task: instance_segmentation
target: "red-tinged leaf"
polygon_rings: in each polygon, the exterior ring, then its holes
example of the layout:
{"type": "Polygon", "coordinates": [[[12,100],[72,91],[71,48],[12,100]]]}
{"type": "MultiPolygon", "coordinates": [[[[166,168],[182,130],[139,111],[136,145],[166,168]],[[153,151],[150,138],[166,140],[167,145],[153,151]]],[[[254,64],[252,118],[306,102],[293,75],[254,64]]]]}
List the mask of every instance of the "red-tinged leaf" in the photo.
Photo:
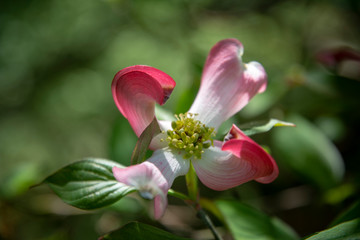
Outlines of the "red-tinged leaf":
{"type": "Polygon", "coordinates": [[[158,123],[156,118],[154,118],[152,122],[147,126],[140,136],[133,151],[131,159],[131,165],[134,165],[143,162],[146,152],[147,151],[152,139],[155,136],[161,132],[161,130],[158,123]]]}

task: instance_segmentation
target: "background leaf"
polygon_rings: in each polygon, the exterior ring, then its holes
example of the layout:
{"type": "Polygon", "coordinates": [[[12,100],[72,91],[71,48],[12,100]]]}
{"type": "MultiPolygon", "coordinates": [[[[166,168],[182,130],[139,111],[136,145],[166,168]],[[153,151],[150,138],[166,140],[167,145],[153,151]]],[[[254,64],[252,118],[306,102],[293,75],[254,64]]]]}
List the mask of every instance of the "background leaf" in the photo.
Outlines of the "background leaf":
{"type": "Polygon", "coordinates": [[[358,200],[347,209],[343,212],[334,220],[333,221],[330,226],[334,226],[340,223],[351,220],[356,218],[360,218],[360,200],[358,200]]]}
{"type": "Polygon", "coordinates": [[[308,240],[351,240],[360,239],[360,218],[359,218],[340,224],[332,228],[325,230],[305,239],[308,240]]]}
{"type": "MultiPolygon", "coordinates": [[[[295,127],[295,124],[288,122],[281,121],[277,119],[271,119],[265,124],[256,126],[256,125],[251,127],[247,129],[240,129],[248,136],[252,135],[266,132],[270,130],[274,127],[286,126],[291,127],[295,127]]],[[[254,123],[255,124],[250,124],[252,125],[256,124],[254,123]]]]}
{"type": "Polygon", "coordinates": [[[280,160],[306,178],[321,188],[326,189],[333,187],[342,179],[344,172],[344,165],[343,160],[336,147],[317,127],[300,116],[296,116],[294,115],[287,119],[289,121],[295,123],[297,127],[292,129],[279,129],[273,133],[273,146],[275,158],[280,160]]]}
{"type": "Polygon", "coordinates": [[[133,222],[127,224],[121,228],[115,231],[100,238],[100,240],[126,240],[130,239],[135,240],[144,240],[142,239],[151,240],[190,240],[187,238],[183,238],[169,233],[163,230],[141,223],[137,222],[133,222]]]}
{"type": "Polygon", "coordinates": [[[59,170],[54,174],[45,179],[45,181],[60,198],[65,202],[73,206],[83,209],[93,209],[103,207],[111,204],[117,201],[124,196],[136,190],[133,188],[125,185],[115,180],[113,176],[112,169],[115,166],[122,168],[123,166],[111,161],[103,159],[86,159],[71,164],[59,170]]]}
{"type": "Polygon", "coordinates": [[[109,158],[125,166],[129,166],[131,163],[132,150],[133,150],[138,140],[138,138],[134,132],[126,118],[119,115],[114,122],[110,131],[110,135],[108,151],[110,153],[108,154],[109,158]]]}
{"type": "Polygon", "coordinates": [[[258,240],[283,239],[298,239],[297,234],[288,226],[279,219],[274,217],[270,217],[259,211],[247,205],[241,203],[237,201],[225,201],[221,200],[216,202],[217,205],[222,213],[227,224],[233,236],[237,240],[249,240],[254,239],[258,240]]]}

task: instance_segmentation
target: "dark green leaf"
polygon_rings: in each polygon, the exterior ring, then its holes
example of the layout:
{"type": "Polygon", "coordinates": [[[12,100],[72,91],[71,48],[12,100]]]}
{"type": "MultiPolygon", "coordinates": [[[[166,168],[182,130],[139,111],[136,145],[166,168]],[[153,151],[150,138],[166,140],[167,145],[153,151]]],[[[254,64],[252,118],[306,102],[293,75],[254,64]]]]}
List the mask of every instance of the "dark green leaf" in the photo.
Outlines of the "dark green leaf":
{"type": "Polygon", "coordinates": [[[330,226],[334,226],[340,223],[351,220],[356,218],[360,218],[360,200],[356,202],[343,212],[332,222],[330,226]]]}
{"type": "Polygon", "coordinates": [[[270,217],[259,211],[249,206],[243,204],[237,201],[226,201],[222,200],[216,202],[216,204],[220,210],[229,229],[236,240],[270,240],[285,239],[290,240],[295,239],[299,239],[295,232],[288,226],[280,220],[274,217],[270,217]]]}
{"type": "Polygon", "coordinates": [[[139,138],[137,142],[131,158],[131,163],[132,165],[137,164],[142,162],[143,160],[153,137],[160,133],[161,131],[156,118],[153,119],[153,120],[142,133],[139,138]]]}
{"type": "Polygon", "coordinates": [[[93,209],[103,207],[111,204],[117,201],[124,196],[131,192],[135,191],[135,189],[125,185],[115,180],[111,169],[115,166],[122,168],[123,166],[115,162],[103,159],[86,159],[71,164],[57,171],[57,172],[45,179],[45,181],[60,198],[65,202],[73,206],[83,209],[93,209]]]}
{"type": "Polygon", "coordinates": [[[266,124],[258,126],[254,126],[247,129],[242,129],[243,132],[248,136],[252,135],[266,132],[270,130],[274,127],[286,126],[289,127],[295,127],[295,124],[288,122],[281,121],[276,119],[270,119],[266,124]]]}
{"type": "Polygon", "coordinates": [[[121,228],[110,233],[100,238],[100,240],[129,240],[127,239],[136,240],[144,240],[142,239],[151,240],[190,240],[187,238],[183,238],[169,233],[163,230],[156,228],[152,226],[137,222],[133,222],[127,224],[121,228]]]}
{"type": "Polygon", "coordinates": [[[292,129],[279,129],[272,134],[274,146],[272,148],[274,153],[279,155],[275,157],[280,161],[282,161],[301,175],[322,188],[327,189],[333,187],[340,182],[344,173],[344,164],[342,158],[334,144],[314,125],[300,116],[291,116],[288,120],[296,123],[297,127],[292,129]]]}
{"type": "Polygon", "coordinates": [[[347,222],[345,222],[329,229],[325,230],[315,234],[308,238],[305,239],[310,240],[351,240],[360,239],[360,218],[358,218],[347,222]]]}

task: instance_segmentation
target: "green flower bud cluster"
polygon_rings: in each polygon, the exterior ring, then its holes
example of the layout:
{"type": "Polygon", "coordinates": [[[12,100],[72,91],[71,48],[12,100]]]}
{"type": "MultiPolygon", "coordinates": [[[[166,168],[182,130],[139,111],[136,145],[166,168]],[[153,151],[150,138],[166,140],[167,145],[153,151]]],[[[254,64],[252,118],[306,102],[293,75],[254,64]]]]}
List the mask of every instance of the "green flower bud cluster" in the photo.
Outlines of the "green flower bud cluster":
{"type": "Polygon", "coordinates": [[[213,145],[213,138],[215,134],[214,128],[207,127],[199,121],[194,119],[195,114],[189,113],[184,114],[175,115],[177,120],[172,122],[172,130],[167,130],[167,136],[166,140],[168,143],[170,148],[177,150],[183,150],[184,152],[183,158],[188,159],[192,157],[195,159],[201,159],[201,155],[204,151],[206,149],[213,145]]]}

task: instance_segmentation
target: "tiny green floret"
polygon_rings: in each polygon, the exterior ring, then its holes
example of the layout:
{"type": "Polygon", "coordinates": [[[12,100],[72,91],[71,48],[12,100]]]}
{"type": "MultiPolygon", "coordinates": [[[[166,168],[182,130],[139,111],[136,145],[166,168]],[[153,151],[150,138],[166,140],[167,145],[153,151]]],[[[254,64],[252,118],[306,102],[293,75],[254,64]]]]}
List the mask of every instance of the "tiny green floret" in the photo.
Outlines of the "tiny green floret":
{"type": "Polygon", "coordinates": [[[204,124],[199,121],[194,119],[197,114],[188,113],[176,115],[175,116],[177,120],[171,123],[172,129],[167,131],[167,136],[166,140],[171,148],[175,150],[183,150],[183,159],[189,159],[192,157],[195,159],[201,159],[201,156],[205,149],[209,148],[214,143],[212,138],[216,134],[213,127],[208,127],[204,124]]]}

